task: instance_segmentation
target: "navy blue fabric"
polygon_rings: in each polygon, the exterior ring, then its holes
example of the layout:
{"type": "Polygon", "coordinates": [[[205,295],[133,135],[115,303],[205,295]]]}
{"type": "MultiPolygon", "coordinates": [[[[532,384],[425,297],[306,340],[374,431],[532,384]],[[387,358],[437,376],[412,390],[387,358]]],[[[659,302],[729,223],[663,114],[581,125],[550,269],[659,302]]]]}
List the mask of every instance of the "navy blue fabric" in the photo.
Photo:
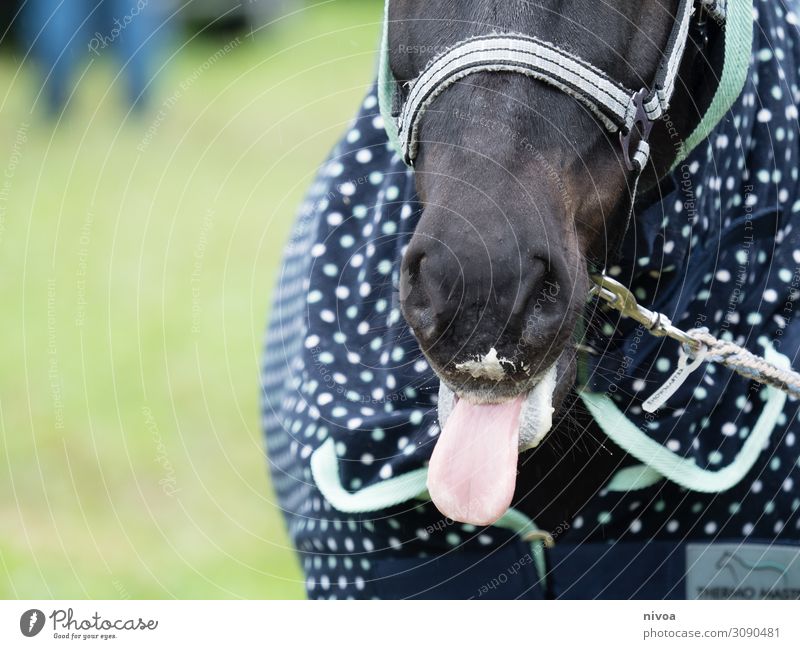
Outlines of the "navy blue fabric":
{"type": "Polygon", "coordinates": [[[545,595],[534,566],[530,547],[517,539],[489,553],[457,550],[432,558],[392,558],[376,561],[372,574],[375,581],[375,589],[378,597],[394,599],[471,599],[482,600],[543,599],[545,595]]]}
{"type": "MultiPolygon", "coordinates": [[[[399,261],[420,216],[411,173],[389,147],[373,89],[369,92],[359,114],[320,171],[298,216],[275,293],[262,374],[263,422],[274,485],[305,572],[310,597],[391,597],[375,578],[375,566],[389,560],[413,560],[458,551],[488,556],[507,546],[513,534],[497,528],[479,529],[443,519],[430,502],[416,501],[386,511],[358,514],[338,513],[315,487],[309,460],[322,444],[333,443],[343,488],[354,492],[426,465],[438,433],[435,408],[438,383],[400,314],[397,291],[399,261]]],[[[608,271],[632,289],[640,301],[668,314],[681,327],[703,326],[760,354],[768,341],[797,365],[800,321],[793,316],[800,291],[800,234],[794,222],[800,207],[798,187],[798,72],[800,68],[799,1],[756,0],[757,20],[752,65],[743,93],[723,122],[668,179],[669,193],[653,205],[638,205],[620,264],[608,271]]],[[[782,540],[800,539],[797,402],[788,402],[756,464],[739,484],[723,494],[693,493],[666,481],[631,493],[608,492],[598,483],[596,495],[581,508],[557,543],[569,544],[764,538],[782,540]]],[[[764,390],[720,367],[703,366],[654,417],[643,413],[640,403],[670,375],[677,360],[677,343],[655,339],[600,305],[589,305],[586,342],[600,352],[590,366],[589,386],[608,393],[642,431],[667,449],[713,472],[733,462],[761,412],[764,390]]],[[[583,583],[573,596],[586,596],[597,584],[583,583]]],[[[442,583],[451,576],[440,562],[442,583]]]]}
{"type": "Polygon", "coordinates": [[[552,597],[558,599],[685,599],[685,553],[683,544],[669,541],[648,541],[643,543],[617,542],[576,544],[560,543],[547,552],[551,568],[548,577],[552,597]]]}

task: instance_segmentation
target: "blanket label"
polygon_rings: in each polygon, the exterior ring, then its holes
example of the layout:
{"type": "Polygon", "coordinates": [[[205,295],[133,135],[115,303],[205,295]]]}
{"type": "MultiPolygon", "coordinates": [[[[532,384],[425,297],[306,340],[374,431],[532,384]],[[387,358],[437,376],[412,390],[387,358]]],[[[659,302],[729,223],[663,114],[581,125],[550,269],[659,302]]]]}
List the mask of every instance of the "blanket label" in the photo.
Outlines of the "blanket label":
{"type": "Polygon", "coordinates": [[[699,544],[691,543],[686,545],[686,599],[726,599],[755,600],[762,599],[793,600],[800,599],[800,546],[726,543],[714,544],[699,544]]]}

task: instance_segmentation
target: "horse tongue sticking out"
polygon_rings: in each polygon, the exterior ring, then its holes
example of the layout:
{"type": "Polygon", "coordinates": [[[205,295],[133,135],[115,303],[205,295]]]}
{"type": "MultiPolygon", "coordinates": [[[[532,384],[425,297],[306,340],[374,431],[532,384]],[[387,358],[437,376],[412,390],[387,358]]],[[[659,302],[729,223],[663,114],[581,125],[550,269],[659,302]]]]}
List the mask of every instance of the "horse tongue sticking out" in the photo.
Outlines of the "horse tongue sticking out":
{"type": "Polygon", "coordinates": [[[453,520],[480,525],[488,525],[499,519],[511,504],[515,486],[519,441],[519,417],[524,395],[509,402],[497,405],[473,405],[462,399],[458,400],[441,432],[430,461],[427,486],[432,499],[439,511],[453,520]]]}
{"type": "Polygon", "coordinates": [[[444,386],[445,398],[440,397],[440,419],[442,429],[430,460],[427,485],[432,500],[441,513],[456,521],[478,525],[488,525],[497,521],[507,510],[512,502],[516,480],[519,450],[537,445],[552,426],[552,397],[555,384],[555,368],[551,368],[543,380],[529,393],[500,404],[474,404],[456,397],[444,386]]]}

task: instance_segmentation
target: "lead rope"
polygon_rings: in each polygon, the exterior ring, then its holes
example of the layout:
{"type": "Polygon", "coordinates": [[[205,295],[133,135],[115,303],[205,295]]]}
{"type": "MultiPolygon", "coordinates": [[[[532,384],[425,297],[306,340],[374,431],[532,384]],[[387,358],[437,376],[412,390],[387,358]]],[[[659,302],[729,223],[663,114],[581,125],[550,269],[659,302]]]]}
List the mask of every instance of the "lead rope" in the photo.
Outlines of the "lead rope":
{"type": "Polygon", "coordinates": [[[720,363],[744,377],[775,388],[794,398],[800,398],[800,374],[790,369],[781,368],[734,343],[718,339],[704,327],[684,331],[674,326],[668,317],[661,313],[649,310],[639,305],[631,292],[620,283],[603,274],[591,275],[595,284],[589,294],[601,298],[625,317],[631,318],[642,324],[653,336],[673,338],[681,343],[680,355],[677,369],[657,391],[642,404],[645,412],[656,412],[703,361],[720,363]]]}
{"type": "MultiPolygon", "coordinates": [[[[704,354],[705,360],[718,362],[733,370],[744,377],[776,388],[786,393],[791,397],[800,398],[800,374],[792,370],[787,370],[780,368],[732,342],[720,340],[714,336],[705,328],[690,329],[687,334],[699,341],[705,348],[704,354]]],[[[692,355],[697,353],[690,349],[685,349],[686,353],[692,355]]]]}

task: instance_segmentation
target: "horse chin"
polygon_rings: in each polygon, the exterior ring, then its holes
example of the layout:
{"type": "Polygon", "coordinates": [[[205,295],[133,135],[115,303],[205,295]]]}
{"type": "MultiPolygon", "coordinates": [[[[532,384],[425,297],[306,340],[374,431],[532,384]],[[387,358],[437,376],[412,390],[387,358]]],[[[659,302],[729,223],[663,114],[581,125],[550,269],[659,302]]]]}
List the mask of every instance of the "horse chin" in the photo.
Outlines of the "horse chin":
{"type": "Polygon", "coordinates": [[[512,385],[494,385],[479,389],[455,390],[448,385],[449,381],[441,376],[438,403],[438,414],[440,429],[444,428],[449,417],[459,400],[464,399],[471,404],[480,405],[492,405],[510,403],[525,394],[519,416],[519,453],[537,447],[552,428],[554,417],[571,386],[575,373],[574,360],[569,358],[565,350],[547,369],[523,383],[512,385]]]}

